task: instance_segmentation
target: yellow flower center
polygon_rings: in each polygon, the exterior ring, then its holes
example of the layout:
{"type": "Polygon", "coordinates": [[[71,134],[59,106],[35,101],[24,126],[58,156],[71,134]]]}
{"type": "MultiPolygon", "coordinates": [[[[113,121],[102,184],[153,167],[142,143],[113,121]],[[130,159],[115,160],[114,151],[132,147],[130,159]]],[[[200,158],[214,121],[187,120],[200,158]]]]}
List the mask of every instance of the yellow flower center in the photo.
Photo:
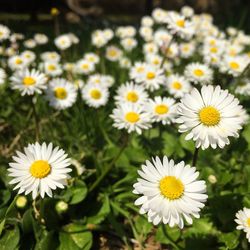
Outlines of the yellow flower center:
{"type": "Polygon", "coordinates": [[[98,89],[94,89],[92,90],[91,90],[90,94],[92,98],[96,100],[100,99],[102,95],[100,91],[98,89]]]}
{"type": "Polygon", "coordinates": [[[83,64],[82,67],[82,69],[87,70],[89,69],[89,65],[87,64],[83,64]]]}
{"type": "Polygon", "coordinates": [[[36,81],[34,78],[30,77],[24,77],[23,80],[23,84],[27,86],[33,85],[37,82],[36,81]]]}
{"type": "Polygon", "coordinates": [[[144,71],[144,67],[138,67],[136,71],[139,73],[142,73],[144,71]]]}
{"type": "Polygon", "coordinates": [[[204,74],[203,70],[199,69],[196,69],[193,71],[196,76],[200,77],[204,75],[204,74]]]}
{"type": "Polygon", "coordinates": [[[183,47],[183,51],[186,52],[190,51],[189,50],[189,46],[188,45],[184,45],[183,47]]]}
{"type": "Polygon", "coordinates": [[[48,70],[53,71],[56,69],[56,66],[51,64],[48,66],[48,70]]]}
{"type": "Polygon", "coordinates": [[[3,36],[3,32],[0,31],[0,37],[2,37],[3,36]]]}
{"type": "Polygon", "coordinates": [[[230,67],[235,70],[239,69],[239,64],[236,62],[230,62],[230,67]]]}
{"type": "Polygon", "coordinates": [[[248,227],[250,227],[250,217],[249,219],[248,217],[247,222],[248,227]]]}
{"type": "Polygon", "coordinates": [[[155,73],[153,72],[148,72],[147,75],[147,79],[149,79],[150,80],[155,78],[155,73]]]}
{"type": "Polygon", "coordinates": [[[176,82],[173,83],[172,86],[174,89],[179,90],[182,88],[182,84],[181,83],[176,81],[176,82]]]}
{"type": "Polygon", "coordinates": [[[51,166],[49,165],[47,161],[42,160],[38,160],[34,162],[31,166],[29,170],[31,175],[36,178],[40,178],[39,179],[46,177],[49,174],[51,170],[51,166]]]}
{"type": "Polygon", "coordinates": [[[127,121],[131,123],[135,123],[139,121],[140,119],[140,118],[139,114],[136,113],[132,111],[133,112],[128,112],[125,116],[125,118],[127,121]]]}
{"type": "Polygon", "coordinates": [[[65,88],[61,87],[57,87],[56,89],[55,87],[54,93],[55,97],[62,100],[66,98],[67,96],[67,90],[66,92],[65,88]]]}
{"type": "Polygon", "coordinates": [[[176,21],[176,25],[182,28],[184,28],[185,24],[185,21],[182,19],[180,19],[176,21]]]}
{"type": "Polygon", "coordinates": [[[169,109],[166,105],[162,104],[158,105],[155,107],[155,112],[160,115],[168,113],[169,109]]]}
{"type": "Polygon", "coordinates": [[[217,53],[218,51],[219,50],[215,47],[211,47],[210,50],[211,53],[217,53]]]}
{"type": "Polygon", "coordinates": [[[110,57],[115,57],[117,55],[117,51],[115,50],[110,50],[108,53],[110,57]]]}
{"type": "Polygon", "coordinates": [[[215,108],[211,106],[209,106],[202,108],[199,112],[199,118],[202,124],[206,125],[207,126],[213,126],[217,125],[220,121],[220,115],[219,111],[215,108]]]}
{"type": "Polygon", "coordinates": [[[134,103],[138,101],[138,96],[136,92],[132,91],[128,92],[126,99],[127,97],[127,101],[133,102],[134,103]]]}
{"type": "Polygon", "coordinates": [[[24,63],[22,62],[24,61],[19,58],[18,57],[15,61],[16,65],[17,63],[18,65],[24,63]]]}
{"type": "Polygon", "coordinates": [[[159,187],[162,195],[171,200],[174,200],[180,198],[183,194],[184,190],[184,186],[181,180],[173,176],[167,176],[163,178],[160,181],[159,187]]]}

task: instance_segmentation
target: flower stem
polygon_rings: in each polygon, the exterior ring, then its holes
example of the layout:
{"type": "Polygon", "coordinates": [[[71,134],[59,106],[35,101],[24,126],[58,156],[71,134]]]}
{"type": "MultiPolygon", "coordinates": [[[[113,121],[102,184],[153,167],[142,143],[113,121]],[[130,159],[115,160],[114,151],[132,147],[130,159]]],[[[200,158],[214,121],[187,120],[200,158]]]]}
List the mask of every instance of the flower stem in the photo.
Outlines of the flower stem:
{"type": "Polygon", "coordinates": [[[31,98],[31,101],[33,112],[35,123],[35,133],[36,141],[39,141],[39,118],[37,113],[36,110],[35,104],[31,98]]]}
{"type": "Polygon", "coordinates": [[[125,149],[128,143],[128,137],[124,142],[123,146],[120,149],[118,153],[115,158],[111,161],[110,165],[108,165],[108,166],[97,179],[90,187],[89,190],[89,192],[92,192],[102,181],[111,170],[116,162],[118,160],[125,149]]]}
{"type": "Polygon", "coordinates": [[[195,149],[192,162],[192,166],[196,166],[197,160],[198,158],[199,148],[195,148],[195,149]]]}

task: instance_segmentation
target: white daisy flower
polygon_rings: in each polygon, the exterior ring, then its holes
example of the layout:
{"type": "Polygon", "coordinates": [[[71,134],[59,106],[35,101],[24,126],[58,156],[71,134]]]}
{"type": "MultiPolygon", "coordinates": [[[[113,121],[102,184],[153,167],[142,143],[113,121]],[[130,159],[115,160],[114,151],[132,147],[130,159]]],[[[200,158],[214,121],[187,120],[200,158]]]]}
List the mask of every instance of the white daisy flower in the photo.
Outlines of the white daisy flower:
{"type": "Polygon", "coordinates": [[[21,70],[25,68],[27,68],[29,63],[27,59],[23,57],[18,55],[13,55],[15,56],[11,56],[8,60],[8,65],[11,69],[11,70],[15,71],[16,70],[21,70]]]}
{"type": "Polygon", "coordinates": [[[16,71],[13,76],[12,75],[10,79],[11,83],[11,88],[13,89],[17,89],[20,91],[22,96],[27,94],[28,95],[32,95],[35,93],[41,94],[43,90],[47,88],[46,84],[47,80],[46,76],[42,73],[34,69],[31,70],[25,69],[24,70],[16,71]]]}
{"type": "Polygon", "coordinates": [[[211,85],[203,86],[200,93],[195,87],[189,94],[186,94],[181,100],[181,102],[178,106],[177,110],[180,116],[176,121],[181,124],[179,127],[179,132],[183,133],[188,132],[185,139],[188,140],[193,139],[196,143],[197,148],[201,147],[203,150],[209,147],[215,148],[218,146],[222,148],[230,143],[228,137],[238,137],[238,132],[242,127],[242,126],[245,121],[242,116],[243,108],[239,104],[239,100],[235,98],[232,94],[228,93],[228,90],[223,90],[218,86],[214,87],[211,85]]]}
{"type": "Polygon", "coordinates": [[[53,77],[60,76],[63,72],[61,65],[56,62],[45,62],[43,66],[44,68],[44,72],[48,75],[53,77]]]}
{"type": "Polygon", "coordinates": [[[186,17],[192,17],[194,14],[194,9],[189,6],[183,6],[181,9],[181,14],[185,16],[186,17]]]}
{"type": "Polygon", "coordinates": [[[68,34],[64,34],[62,35],[61,35],[56,38],[55,38],[54,42],[57,48],[61,50],[65,50],[71,46],[72,45],[72,41],[69,35],[68,34]]]}
{"type": "Polygon", "coordinates": [[[109,93],[107,88],[102,86],[99,84],[87,83],[82,89],[82,99],[86,102],[88,106],[96,108],[98,108],[105,105],[108,101],[109,93]]]}
{"type": "Polygon", "coordinates": [[[47,44],[49,40],[48,37],[44,34],[40,33],[36,33],[34,36],[34,40],[35,40],[37,44],[42,45],[46,44],[46,42],[47,44]]]}
{"type": "Polygon", "coordinates": [[[100,48],[106,45],[109,40],[106,38],[104,32],[100,30],[97,30],[92,33],[92,38],[91,40],[93,45],[97,47],[98,48],[100,48]]]}
{"type": "Polygon", "coordinates": [[[144,108],[141,105],[129,103],[124,103],[119,105],[115,108],[110,116],[114,121],[113,126],[119,129],[125,129],[130,133],[134,131],[139,134],[141,134],[143,129],[149,129],[151,126],[151,118],[149,114],[145,112],[144,108]]]}
{"type": "Polygon", "coordinates": [[[121,58],[122,54],[122,52],[118,47],[114,46],[108,46],[106,49],[106,58],[111,61],[117,61],[121,58]]]}
{"type": "Polygon", "coordinates": [[[155,8],[152,13],[152,16],[156,23],[164,23],[168,14],[168,12],[160,8],[155,8]]]}
{"type": "Polygon", "coordinates": [[[70,107],[75,103],[77,96],[77,90],[73,84],[62,78],[55,78],[50,81],[46,90],[46,98],[49,102],[49,105],[55,108],[55,109],[62,110],[70,107]]]}
{"type": "Polygon", "coordinates": [[[125,57],[121,57],[119,60],[119,64],[121,68],[125,69],[129,69],[130,68],[132,64],[129,58],[125,57]]]}
{"type": "Polygon", "coordinates": [[[0,24],[0,40],[1,42],[9,38],[10,36],[10,30],[7,26],[0,24]]]}
{"type": "Polygon", "coordinates": [[[82,60],[77,61],[75,70],[76,70],[77,73],[80,74],[88,75],[89,74],[95,70],[95,64],[85,59],[80,59],[82,60]]]}
{"type": "Polygon", "coordinates": [[[116,100],[117,104],[120,103],[132,103],[141,104],[145,103],[148,99],[148,93],[145,91],[143,86],[136,84],[132,82],[125,82],[127,83],[123,84],[118,88],[116,96],[113,98],[116,100]]]}
{"type": "Polygon", "coordinates": [[[172,227],[176,225],[183,229],[184,225],[184,218],[188,224],[192,224],[193,220],[193,217],[198,218],[200,217],[199,213],[207,199],[205,180],[197,180],[199,173],[195,168],[185,164],[183,161],[175,165],[173,160],[169,160],[165,155],[161,163],[160,157],[152,158],[152,162],[147,160],[145,164],[142,165],[142,169],[137,171],[141,178],[136,179],[138,182],[133,185],[134,188],[133,193],[143,195],[135,201],[135,205],[141,206],[139,213],[143,214],[147,213],[149,222],[152,222],[155,226],[162,222],[172,227]]]}
{"type": "Polygon", "coordinates": [[[241,230],[242,230],[246,233],[246,237],[249,243],[250,243],[250,209],[245,207],[241,210],[240,210],[236,213],[236,217],[235,222],[239,225],[237,225],[236,229],[241,230]]]}
{"type": "Polygon", "coordinates": [[[165,78],[164,73],[162,69],[158,69],[154,66],[150,65],[147,65],[140,79],[138,79],[143,86],[145,86],[145,88],[151,91],[153,91],[159,89],[160,85],[164,84],[165,80],[165,78]]]}
{"type": "Polygon", "coordinates": [[[112,86],[114,82],[114,81],[113,77],[106,75],[98,74],[99,73],[91,75],[90,75],[87,82],[89,84],[98,84],[102,86],[103,87],[108,88],[112,86]],[[111,77],[111,79],[109,78],[111,77]]]}
{"type": "Polygon", "coordinates": [[[165,97],[157,96],[153,98],[155,99],[149,99],[149,102],[145,103],[145,111],[146,109],[148,113],[149,112],[153,122],[160,122],[164,125],[169,124],[174,121],[174,120],[176,117],[176,104],[174,99],[165,97]]]}
{"type": "Polygon", "coordinates": [[[18,194],[24,193],[26,195],[32,192],[32,198],[35,199],[39,194],[43,199],[46,193],[50,197],[52,197],[52,190],[55,190],[57,188],[63,188],[67,184],[66,181],[69,177],[68,173],[72,170],[68,167],[70,164],[70,160],[65,153],[66,152],[58,147],[54,148],[51,142],[48,146],[45,142],[41,145],[37,142],[34,144],[30,144],[24,148],[24,154],[19,151],[16,152],[17,156],[13,156],[14,162],[9,163],[10,168],[8,168],[9,176],[13,177],[13,180],[10,181],[10,184],[16,184],[14,190],[19,189],[18,194]]]}
{"type": "Polygon", "coordinates": [[[148,42],[150,43],[145,43],[143,46],[143,50],[144,54],[148,56],[149,54],[153,55],[151,54],[157,54],[158,52],[158,46],[153,42],[148,42]]]}
{"type": "Polygon", "coordinates": [[[41,59],[45,62],[52,62],[57,63],[59,62],[61,57],[58,53],[53,51],[54,52],[45,52],[41,54],[41,59]]]}
{"type": "Polygon", "coordinates": [[[173,74],[166,78],[166,80],[167,88],[168,92],[176,98],[178,98],[182,97],[191,90],[191,86],[189,82],[185,79],[186,78],[177,74],[173,74]]]}
{"type": "Polygon", "coordinates": [[[33,52],[29,50],[26,50],[21,53],[21,57],[25,58],[25,59],[29,65],[33,62],[34,62],[36,58],[36,54],[33,52]]]}
{"type": "Polygon", "coordinates": [[[238,83],[237,81],[237,86],[235,90],[235,94],[236,93],[241,95],[250,96],[250,79],[241,79],[238,83]]]}
{"type": "Polygon", "coordinates": [[[213,72],[207,65],[199,63],[191,63],[186,66],[184,73],[187,79],[192,82],[196,84],[198,83],[203,84],[209,84],[213,79],[213,72]]]}
{"type": "Polygon", "coordinates": [[[0,85],[4,84],[5,81],[7,76],[5,70],[2,68],[0,68],[0,85]]]}
{"type": "Polygon", "coordinates": [[[194,42],[187,42],[185,43],[181,43],[179,47],[180,52],[180,56],[183,58],[188,58],[192,56],[194,54],[196,47],[194,42]]]}
{"type": "Polygon", "coordinates": [[[24,40],[23,45],[27,48],[32,49],[36,47],[37,45],[36,41],[33,39],[29,39],[25,41],[24,40]]]}
{"type": "Polygon", "coordinates": [[[153,40],[153,29],[151,27],[147,27],[144,26],[140,27],[139,32],[139,33],[143,39],[147,42],[149,42],[153,40]]]}
{"type": "Polygon", "coordinates": [[[138,44],[136,39],[132,38],[128,37],[130,38],[125,38],[121,40],[121,44],[123,48],[127,51],[130,51],[134,49],[137,45],[138,44]]]}
{"type": "Polygon", "coordinates": [[[220,68],[222,72],[227,72],[235,77],[239,76],[245,69],[248,65],[250,63],[250,59],[247,59],[243,56],[230,57],[226,56],[222,62],[221,64],[221,68],[220,68]]]}
{"type": "Polygon", "coordinates": [[[84,59],[90,62],[90,63],[97,64],[100,62],[100,58],[97,54],[89,52],[90,53],[86,53],[84,56],[84,59]]]}
{"type": "Polygon", "coordinates": [[[141,20],[141,26],[149,27],[153,26],[154,22],[155,21],[151,18],[153,17],[147,16],[143,16],[141,20]]]}
{"type": "Polygon", "coordinates": [[[134,66],[131,67],[129,75],[131,79],[133,79],[138,83],[142,81],[142,78],[146,68],[146,63],[142,62],[135,62],[134,66]]]}
{"type": "Polygon", "coordinates": [[[177,34],[181,37],[184,38],[190,38],[194,33],[194,24],[190,21],[185,19],[185,16],[183,16],[177,13],[173,12],[169,12],[167,16],[165,21],[166,21],[170,30],[172,34],[177,34]]]}

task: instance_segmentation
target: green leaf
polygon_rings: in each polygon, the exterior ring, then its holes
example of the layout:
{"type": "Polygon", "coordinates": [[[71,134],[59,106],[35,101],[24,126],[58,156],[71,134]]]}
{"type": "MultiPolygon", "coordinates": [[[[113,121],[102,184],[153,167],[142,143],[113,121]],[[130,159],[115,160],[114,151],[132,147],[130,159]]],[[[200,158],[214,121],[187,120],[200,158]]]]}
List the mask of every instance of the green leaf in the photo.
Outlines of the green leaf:
{"type": "Polygon", "coordinates": [[[55,232],[52,231],[50,232],[45,231],[43,236],[42,239],[38,242],[37,243],[35,247],[35,250],[47,250],[56,249],[58,243],[57,240],[55,232]]]}
{"type": "Polygon", "coordinates": [[[83,250],[87,250],[91,248],[93,239],[92,238],[92,233],[87,230],[85,225],[80,225],[72,223],[67,225],[63,228],[66,231],[59,234],[60,245],[59,249],[62,250],[75,250],[79,249],[83,250]]]}
{"type": "Polygon", "coordinates": [[[1,250],[14,250],[19,248],[17,248],[19,241],[20,235],[19,230],[17,226],[16,226],[11,230],[5,230],[5,231],[1,238],[0,237],[0,242],[1,250]]]}
{"type": "Polygon", "coordinates": [[[239,243],[238,239],[239,239],[240,232],[239,231],[235,231],[233,232],[220,234],[219,238],[218,236],[220,242],[225,244],[228,250],[229,249],[235,249],[238,245],[239,243]]]}
{"type": "Polygon", "coordinates": [[[109,200],[108,196],[105,196],[102,202],[103,202],[103,204],[99,211],[98,211],[96,215],[88,217],[87,222],[87,223],[96,224],[100,224],[106,217],[110,212],[110,207],[109,200]]]}
{"type": "Polygon", "coordinates": [[[84,200],[87,194],[87,188],[86,184],[82,181],[77,181],[75,186],[71,188],[70,188],[72,193],[72,197],[70,201],[70,204],[77,204],[84,200]]]}

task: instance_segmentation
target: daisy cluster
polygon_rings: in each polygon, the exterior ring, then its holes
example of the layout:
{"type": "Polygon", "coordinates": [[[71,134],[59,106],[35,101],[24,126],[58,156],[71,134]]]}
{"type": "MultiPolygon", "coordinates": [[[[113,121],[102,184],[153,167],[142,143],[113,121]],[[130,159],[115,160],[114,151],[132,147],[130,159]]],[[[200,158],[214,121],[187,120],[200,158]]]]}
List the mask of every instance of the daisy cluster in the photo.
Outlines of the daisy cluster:
{"type": "MultiPolygon", "coordinates": [[[[82,99],[82,108],[88,108],[94,111],[100,108],[107,109],[114,128],[140,135],[146,130],[156,126],[170,126],[185,134],[185,140],[194,140],[196,148],[207,149],[223,148],[230,143],[230,137],[239,137],[239,132],[248,119],[248,115],[237,97],[250,95],[250,81],[247,74],[250,61],[250,36],[232,26],[223,31],[214,24],[212,16],[208,14],[195,14],[192,8],[185,6],[180,12],[168,11],[158,8],[153,11],[151,16],[144,16],[138,29],[132,26],[121,26],[114,29],[107,28],[93,31],[91,35],[91,46],[89,50],[71,60],[70,50],[81,46],[80,40],[75,34],[69,33],[62,34],[51,41],[45,34],[36,34],[31,38],[27,38],[22,34],[11,32],[8,27],[0,24],[0,42],[5,45],[0,48],[2,58],[0,72],[0,84],[9,86],[23,95],[40,95],[53,108],[59,110],[67,109],[73,106],[78,98],[82,99]],[[55,47],[54,51],[46,51],[46,45],[50,43],[55,47]],[[121,76],[114,73],[113,68],[119,70],[121,76]],[[37,48],[43,52],[37,53],[37,48]]],[[[198,218],[207,198],[205,181],[197,179],[199,174],[195,167],[187,165],[182,161],[176,164],[165,156],[161,161],[158,157],[146,162],[138,172],[140,176],[134,186],[134,193],[140,195],[134,204],[140,206],[140,213],[148,215],[148,220],[156,225],[162,222],[171,226],[177,225],[182,229],[185,222],[192,224],[193,217],[198,218]]],[[[68,158],[64,151],[50,145],[34,143],[29,145],[24,149],[24,153],[18,152],[10,166],[9,172],[13,179],[10,184],[15,184],[20,193],[32,193],[33,199],[40,193],[41,197],[52,194],[51,190],[63,187],[70,171],[68,158]]],[[[237,214],[238,229],[243,229],[247,234],[248,240],[250,233],[250,212],[245,208],[237,214]]]]}

